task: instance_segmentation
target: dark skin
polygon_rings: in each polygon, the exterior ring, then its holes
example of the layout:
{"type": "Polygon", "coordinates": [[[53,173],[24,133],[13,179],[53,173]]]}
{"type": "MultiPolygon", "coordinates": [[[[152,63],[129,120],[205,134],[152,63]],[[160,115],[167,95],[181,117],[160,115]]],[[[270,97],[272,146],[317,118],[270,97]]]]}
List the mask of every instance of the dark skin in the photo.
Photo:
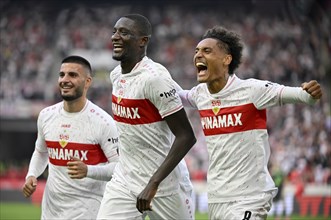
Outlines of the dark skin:
{"type": "Polygon", "coordinates": [[[113,46],[113,59],[120,61],[122,69],[122,74],[125,74],[131,72],[135,65],[142,60],[144,56],[146,56],[147,45],[149,41],[149,36],[141,36],[138,31],[136,27],[134,22],[130,19],[126,18],[122,18],[117,21],[114,27],[113,34],[111,38],[113,46]]]}
{"type": "MultiPolygon", "coordinates": [[[[196,139],[184,109],[181,109],[175,113],[164,118],[168,126],[176,138],[168,154],[163,162],[158,169],[152,176],[149,182],[143,191],[137,196],[136,207],[141,212],[151,210],[151,202],[157,191],[159,185],[173,170],[184,157],[195,143],[196,139]]],[[[126,18],[120,18],[114,26],[114,31],[112,37],[112,42],[114,47],[113,54],[113,58],[119,61],[122,68],[122,75],[131,72],[134,67],[146,56],[147,47],[149,40],[149,36],[142,36],[139,31],[137,26],[133,20],[126,18]]]]}
{"type": "MultiPolygon", "coordinates": [[[[200,41],[196,47],[194,56],[193,61],[197,69],[197,78],[198,82],[207,84],[209,92],[212,94],[218,93],[220,91],[224,88],[227,82],[229,75],[229,65],[232,60],[232,56],[220,46],[220,42],[216,39],[211,38],[207,38],[200,41]]],[[[310,80],[312,81],[302,83],[301,87],[315,99],[320,99],[322,96],[322,91],[319,83],[315,80],[310,80]]]]}

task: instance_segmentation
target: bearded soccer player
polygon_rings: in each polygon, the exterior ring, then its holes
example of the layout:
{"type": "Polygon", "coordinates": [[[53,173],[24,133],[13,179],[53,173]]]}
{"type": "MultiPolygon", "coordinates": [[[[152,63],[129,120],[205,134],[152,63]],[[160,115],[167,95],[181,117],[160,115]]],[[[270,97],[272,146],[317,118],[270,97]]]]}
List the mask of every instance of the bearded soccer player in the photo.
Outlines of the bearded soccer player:
{"type": "Polygon", "coordinates": [[[101,201],[106,183],[110,180],[115,165],[118,160],[118,134],[115,123],[112,117],[99,107],[87,99],[87,92],[92,82],[92,70],[89,62],[81,56],[69,56],[63,60],[59,73],[58,84],[63,101],[42,110],[39,115],[37,124],[38,130],[38,134],[33,154],[31,159],[25,184],[23,187],[23,194],[27,197],[31,196],[37,188],[37,179],[44,171],[48,164],[49,172],[45,189],[42,201],[42,208],[41,219],[96,219],[97,214],[101,201]]]}
{"type": "Polygon", "coordinates": [[[291,103],[300,103],[313,104],[323,95],[320,86],[315,80],[302,84],[302,87],[289,87],[272,82],[255,79],[241,79],[236,76],[234,71],[240,64],[243,46],[238,35],[220,26],[217,26],[206,31],[202,39],[196,47],[193,61],[197,69],[197,79],[200,84],[190,90],[184,90],[180,92],[184,106],[198,109],[207,145],[209,156],[209,165],[207,181],[208,187],[209,219],[218,219],[234,220],[243,219],[266,219],[272,203],[272,199],[277,192],[277,188],[268,171],[267,166],[270,154],[270,147],[268,141],[266,114],[266,108],[291,103]]]}

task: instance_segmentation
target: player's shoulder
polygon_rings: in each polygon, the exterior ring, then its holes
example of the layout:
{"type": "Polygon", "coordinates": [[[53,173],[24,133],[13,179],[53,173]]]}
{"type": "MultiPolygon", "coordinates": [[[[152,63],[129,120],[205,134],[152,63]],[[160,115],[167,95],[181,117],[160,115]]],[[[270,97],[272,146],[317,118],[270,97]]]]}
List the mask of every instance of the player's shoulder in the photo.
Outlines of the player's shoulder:
{"type": "Polygon", "coordinates": [[[40,111],[39,116],[46,117],[44,116],[51,115],[55,115],[53,114],[58,113],[63,105],[63,102],[60,102],[53,105],[49,106],[48,106],[44,108],[40,111]]]}
{"type": "Polygon", "coordinates": [[[199,95],[207,93],[206,94],[210,93],[208,92],[208,88],[206,83],[205,83],[199,83],[199,84],[193,87],[189,90],[189,93],[194,94],[199,94],[199,95]]]}
{"type": "Polygon", "coordinates": [[[148,73],[148,78],[157,78],[162,77],[171,78],[171,76],[168,70],[165,66],[160,63],[153,60],[149,58],[145,57],[142,61],[141,67],[144,72],[148,73]]]}
{"type": "Polygon", "coordinates": [[[102,124],[106,124],[113,123],[114,120],[113,119],[111,115],[109,114],[103,109],[97,105],[92,102],[93,101],[87,101],[90,103],[88,103],[86,111],[87,111],[88,117],[92,118],[91,119],[90,121],[93,123],[102,124]]]}
{"type": "Polygon", "coordinates": [[[110,71],[110,75],[117,74],[121,73],[121,66],[119,65],[117,65],[114,69],[110,71]]]}
{"type": "Polygon", "coordinates": [[[53,105],[49,106],[48,106],[42,109],[39,113],[38,117],[38,121],[42,123],[46,123],[53,120],[54,119],[60,114],[60,111],[63,105],[63,102],[60,102],[53,105]]]}
{"type": "Polygon", "coordinates": [[[118,65],[112,70],[111,70],[109,75],[111,82],[115,81],[113,80],[117,78],[121,75],[121,67],[122,66],[118,65]]]}
{"type": "Polygon", "coordinates": [[[237,78],[236,81],[237,85],[242,86],[240,87],[255,88],[259,88],[264,87],[269,84],[273,84],[270,81],[266,80],[259,79],[255,78],[251,78],[243,79],[237,78]]]}

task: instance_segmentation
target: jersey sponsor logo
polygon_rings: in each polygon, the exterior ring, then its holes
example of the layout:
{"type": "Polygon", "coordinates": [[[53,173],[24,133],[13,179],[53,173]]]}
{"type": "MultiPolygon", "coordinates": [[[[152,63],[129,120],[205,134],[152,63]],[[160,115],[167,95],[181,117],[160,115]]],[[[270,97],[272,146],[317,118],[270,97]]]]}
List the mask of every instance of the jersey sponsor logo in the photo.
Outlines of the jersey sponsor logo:
{"type": "Polygon", "coordinates": [[[273,83],[269,82],[265,84],[265,87],[272,86],[273,86],[273,83]]]}
{"type": "Polygon", "coordinates": [[[229,127],[238,126],[242,126],[241,118],[242,114],[243,113],[237,113],[239,114],[233,113],[235,114],[228,114],[220,115],[212,117],[205,117],[201,120],[203,128],[209,129],[212,128],[229,127]]]}
{"type": "Polygon", "coordinates": [[[166,98],[171,97],[176,95],[176,90],[174,89],[171,90],[167,92],[164,92],[160,94],[160,97],[165,97],[166,98]]]}
{"type": "Polygon", "coordinates": [[[101,148],[99,144],[88,144],[76,143],[68,142],[66,148],[62,147],[59,142],[53,141],[46,141],[46,144],[48,149],[49,161],[54,165],[62,166],[66,166],[67,162],[70,161],[71,157],[75,157],[80,159],[81,160],[86,164],[91,165],[93,165],[106,162],[108,161],[101,148]]]}
{"type": "Polygon", "coordinates": [[[114,143],[118,143],[119,139],[118,141],[118,137],[116,138],[109,138],[108,141],[112,142],[114,145],[114,143]]]}
{"type": "Polygon", "coordinates": [[[257,110],[253,104],[245,104],[245,105],[222,108],[220,108],[216,115],[214,109],[199,110],[201,120],[202,127],[206,136],[212,135],[233,133],[238,132],[257,129],[266,129],[266,110],[257,110]]]}
{"type": "Polygon", "coordinates": [[[138,108],[126,107],[113,103],[112,108],[114,114],[120,117],[122,117],[130,119],[136,119],[141,118],[141,117],[138,112],[138,108]]]}
{"type": "Polygon", "coordinates": [[[118,122],[137,125],[135,124],[145,124],[157,122],[162,120],[162,118],[158,111],[158,109],[147,99],[131,99],[121,98],[120,104],[119,102],[117,102],[118,98],[114,95],[112,95],[112,110],[114,117],[114,119],[118,122]]]}

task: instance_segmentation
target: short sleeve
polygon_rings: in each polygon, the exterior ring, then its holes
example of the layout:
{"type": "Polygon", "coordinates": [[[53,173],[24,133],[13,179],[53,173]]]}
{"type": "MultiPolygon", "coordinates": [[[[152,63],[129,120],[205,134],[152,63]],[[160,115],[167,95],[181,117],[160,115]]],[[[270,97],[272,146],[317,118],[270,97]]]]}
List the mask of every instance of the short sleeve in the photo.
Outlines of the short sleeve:
{"type": "Polygon", "coordinates": [[[178,93],[179,87],[168,74],[164,74],[149,78],[147,82],[146,86],[144,90],[146,99],[149,99],[158,110],[162,118],[172,114],[183,108],[181,100],[178,93]]]}

